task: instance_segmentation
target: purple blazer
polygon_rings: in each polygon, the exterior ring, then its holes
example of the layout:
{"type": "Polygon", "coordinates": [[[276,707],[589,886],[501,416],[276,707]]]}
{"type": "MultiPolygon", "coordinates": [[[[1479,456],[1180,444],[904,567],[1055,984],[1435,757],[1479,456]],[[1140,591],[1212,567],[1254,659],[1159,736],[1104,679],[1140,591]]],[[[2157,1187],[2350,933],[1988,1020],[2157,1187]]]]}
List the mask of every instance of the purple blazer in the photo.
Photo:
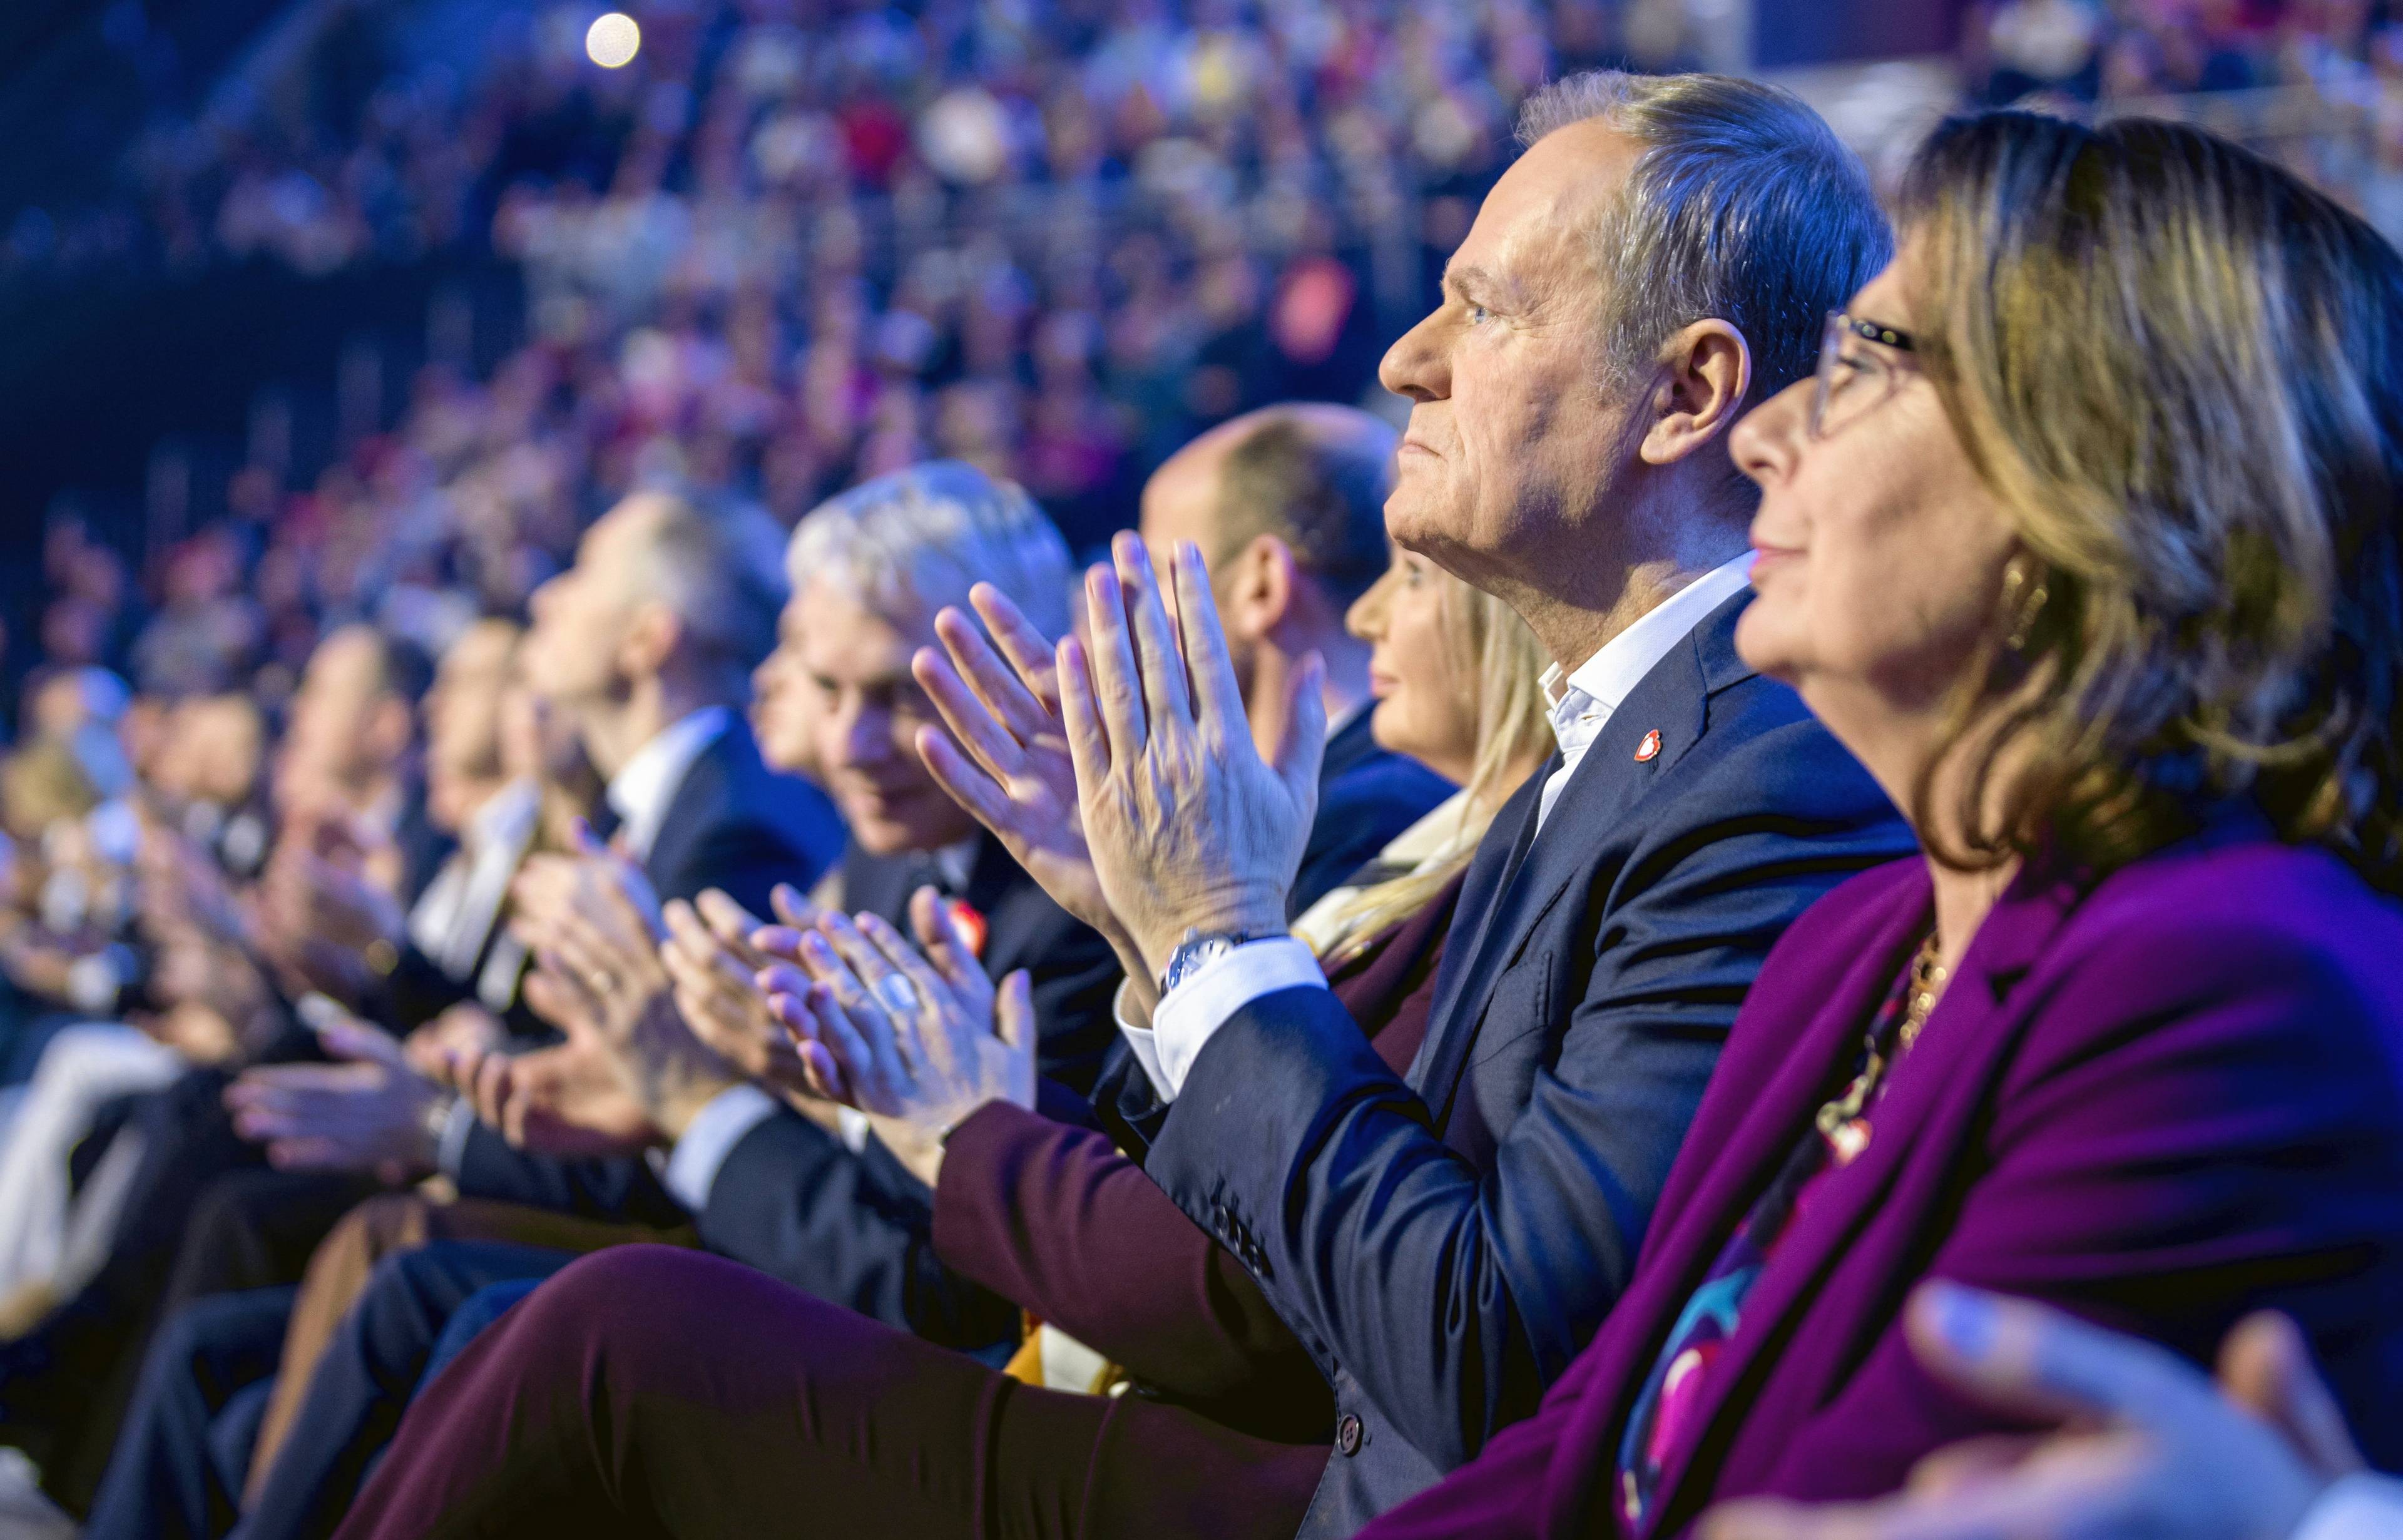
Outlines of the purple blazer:
{"type": "MultiPolygon", "coordinates": [[[[1242,1266],[1104,1136],[997,1102],[975,1113],[951,1132],[935,1196],[933,1242],[945,1264],[1066,1331],[1149,1383],[1243,1432],[1280,1440],[1314,1441],[1333,1419],[1330,1394],[1319,1370],[1242,1266]]],[[[1424,1039],[1436,971],[1462,883],[1457,876],[1428,903],[1360,954],[1329,970],[1328,982],[1396,1074],[1407,1067],[1424,1039]]]]}
{"type": "MultiPolygon", "coordinates": [[[[2375,1462],[2403,1442],[2403,915],[2331,855],[2281,844],[2247,817],[2123,868],[2090,889],[2022,878],[1988,916],[1943,999],[1872,1113],[1873,1143],[1813,1194],[1745,1301],[1738,1331],[1704,1393],[1702,1435],[1661,1485],[1652,1533],[1683,1533],[1712,1502],[1757,1493],[1816,1501],[1883,1494],[1938,1446],[2015,1426],[1953,1394],[1917,1367],[1898,1324],[1907,1293],[1930,1275],[2047,1301],[2206,1361],[2228,1326],[2253,1308],[2286,1309],[2312,1337],[2375,1462]]],[[[1931,923],[1929,877],[1918,859],[1865,872],[1813,907],[1772,951],[1743,1009],[1646,1238],[1632,1286],[1532,1418],[1496,1436],[1479,1458],[1363,1532],[1381,1540],[1452,1535],[1558,1537],[1618,1532],[1615,1463],[1626,1416],[1675,1316],[1821,1103],[1853,1073],[1866,1020],[1931,923]]]]}

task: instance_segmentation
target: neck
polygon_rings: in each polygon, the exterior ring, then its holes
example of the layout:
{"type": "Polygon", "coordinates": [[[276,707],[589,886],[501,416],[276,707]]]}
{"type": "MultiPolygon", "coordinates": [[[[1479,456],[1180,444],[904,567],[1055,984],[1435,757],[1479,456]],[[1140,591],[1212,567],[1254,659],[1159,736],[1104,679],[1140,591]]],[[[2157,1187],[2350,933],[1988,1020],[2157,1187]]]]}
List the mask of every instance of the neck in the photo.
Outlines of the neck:
{"type": "Polygon", "coordinates": [[[729,704],[723,692],[708,689],[684,679],[665,674],[634,683],[624,698],[589,715],[580,726],[588,755],[604,780],[615,776],[657,736],[689,714],[709,706],[729,704]]]}
{"type": "Polygon", "coordinates": [[[1255,741],[1264,757],[1273,756],[1283,734],[1292,678],[1310,651],[1319,652],[1326,665],[1321,697],[1327,723],[1332,724],[1368,700],[1368,647],[1346,634],[1339,632],[1259,645],[1253,652],[1245,708],[1255,741]]]}
{"type": "MultiPolygon", "coordinates": [[[[1923,771],[1942,741],[1945,711],[1941,695],[1919,706],[1898,708],[1891,700],[1862,690],[1837,689],[1805,681],[1801,690],[1805,703],[1876,780],[1891,802],[1910,821],[1924,851],[1929,844],[1929,831],[1919,825],[1923,816],[1945,826],[1940,844],[1957,850],[1962,842],[1958,825],[1962,781],[1977,752],[1978,728],[1957,740],[1928,785],[1923,806],[1917,795],[1923,771]]],[[[1957,969],[1983,921],[2021,869],[2016,857],[1990,869],[1962,871],[1928,857],[1940,963],[1950,972],[1957,969]]],[[[1998,788],[2009,783],[2007,767],[1993,775],[1988,784],[1998,788]]]]}
{"type": "Polygon", "coordinates": [[[374,815],[398,803],[404,783],[404,772],[400,766],[389,766],[380,770],[371,772],[351,785],[347,798],[352,812],[361,815],[374,815]]]}
{"type": "Polygon", "coordinates": [[[1715,560],[1702,559],[1690,562],[1669,557],[1646,562],[1624,569],[1615,593],[1567,598],[1529,591],[1509,601],[1563,673],[1573,673],[1640,619],[1736,554],[1731,551],[1715,560]]]}

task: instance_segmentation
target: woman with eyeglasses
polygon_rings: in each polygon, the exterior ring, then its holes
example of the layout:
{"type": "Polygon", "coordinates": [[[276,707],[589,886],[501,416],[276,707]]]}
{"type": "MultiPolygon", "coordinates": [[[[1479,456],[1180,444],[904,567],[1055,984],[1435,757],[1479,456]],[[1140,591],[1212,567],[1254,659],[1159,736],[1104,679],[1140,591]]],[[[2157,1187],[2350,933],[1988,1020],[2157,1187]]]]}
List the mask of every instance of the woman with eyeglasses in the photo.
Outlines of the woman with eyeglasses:
{"type": "Polygon", "coordinates": [[[1939,1445],[2020,1428],[1925,1369],[1906,1340],[1904,1301],[1929,1279],[2033,1297],[2203,1361],[2240,1316],[2274,1307],[2300,1324],[2375,1464],[2403,1456],[2403,260],[2362,222],[2266,161],[2191,128],[2130,119],[2102,129],[2011,112],[1948,123],[1915,160],[1896,262],[1830,321],[1818,375],[1765,402],[1733,434],[1736,460],[1761,487],[1754,602],[1736,638],[1745,660],[1789,682],[1911,819],[1924,856],[1867,873],[1817,904],[1779,943],[1753,988],[1655,1215],[1630,1290],[1539,1410],[1441,1485],[1369,1526],[1371,1537],[1683,1534],[1729,1497],[1849,1498],[1890,1492],[1939,1445]]]}

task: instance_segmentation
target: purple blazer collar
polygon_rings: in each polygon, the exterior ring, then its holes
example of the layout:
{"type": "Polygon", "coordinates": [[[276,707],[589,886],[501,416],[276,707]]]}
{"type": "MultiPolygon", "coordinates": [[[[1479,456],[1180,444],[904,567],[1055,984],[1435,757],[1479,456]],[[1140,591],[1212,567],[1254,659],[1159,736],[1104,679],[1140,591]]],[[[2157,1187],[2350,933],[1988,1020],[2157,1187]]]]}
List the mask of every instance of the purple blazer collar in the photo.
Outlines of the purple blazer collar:
{"type": "MultiPolygon", "coordinates": [[[[1868,1020],[1932,925],[1932,889],[1924,859],[1915,857],[1868,872],[1825,901],[1832,925],[1804,928],[1794,967],[1765,967],[1684,1149],[1688,1157],[1665,1193],[1645,1249],[1656,1256],[1628,1319],[1644,1326],[1620,1339],[1626,1361],[1603,1381],[1631,1387],[1647,1371],[1671,1325],[1728,1240],[1729,1217],[1743,1214],[1805,1133],[1816,1110],[1852,1073],[1868,1020]]],[[[1698,1415],[1704,1432],[1665,1476],[1652,1532],[1674,1534],[1697,1516],[1708,1493],[1686,1491],[1687,1468],[1706,1450],[1718,1468],[1744,1432],[1721,1416],[1737,1387],[1757,1394],[1764,1350],[1817,1355],[1850,1350],[1813,1337],[1802,1316],[1832,1263],[1874,1226],[1887,1202],[1949,1167],[1974,1123],[1964,1106],[1986,1085],[2009,1036],[1997,1020],[2013,1014],[2012,991],[2078,902],[2081,883],[2030,876],[2015,882],[1987,917],[1902,1072],[1869,1115],[1873,1140],[1841,1179],[1826,1186],[1779,1245],[1779,1266],[1763,1276],[1744,1304],[1737,1335],[1713,1373],[1698,1415]]],[[[1775,1422],[1778,1413],[1757,1403],[1750,1428],[1775,1422]]],[[[1623,1427],[1612,1427],[1603,1448],[1614,1457],[1623,1427]]]]}

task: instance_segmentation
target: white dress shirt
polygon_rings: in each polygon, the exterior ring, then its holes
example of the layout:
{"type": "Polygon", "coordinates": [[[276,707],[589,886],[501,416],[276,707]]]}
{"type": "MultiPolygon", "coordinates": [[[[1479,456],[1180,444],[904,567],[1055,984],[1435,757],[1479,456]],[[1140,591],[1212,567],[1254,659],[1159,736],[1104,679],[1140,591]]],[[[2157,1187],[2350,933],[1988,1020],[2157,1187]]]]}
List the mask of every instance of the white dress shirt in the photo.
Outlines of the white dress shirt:
{"type": "Polygon", "coordinates": [[[407,931],[417,949],[454,978],[465,979],[483,950],[512,879],[533,835],[539,810],[539,786],[530,778],[512,782],[484,800],[463,829],[460,851],[441,867],[408,914],[407,931]]]}
{"type": "Polygon", "coordinates": [[[647,859],[673,801],[695,760],[731,726],[732,713],[722,705],[698,709],[655,735],[609,780],[604,796],[619,819],[619,834],[637,861],[647,859]]]}
{"type": "MultiPolygon", "coordinates": [[[[1573,673],[1564,675],[1555,664],[1542,681],[1551,704],[1549,718],[1563,761],[1540,789],[1537,817],[1538,832],[1570,778],[1619,704],[1658,664],[1706,617],[1748,583],[1753,556],[1750,551],[1695,580],[1617,635],[1573,673]]],[[[1309,947],[1288,936],[1250,942],[1209,960],[1178,982],[1156,1006],[1148,1034],[1119,1020],[1124,1036],[1163,1101],[1173,1101],[1208,1039],[1241,1008],[1268,993],[1292,987],[1326,987],[1324,974],[1309,947]]]]}

